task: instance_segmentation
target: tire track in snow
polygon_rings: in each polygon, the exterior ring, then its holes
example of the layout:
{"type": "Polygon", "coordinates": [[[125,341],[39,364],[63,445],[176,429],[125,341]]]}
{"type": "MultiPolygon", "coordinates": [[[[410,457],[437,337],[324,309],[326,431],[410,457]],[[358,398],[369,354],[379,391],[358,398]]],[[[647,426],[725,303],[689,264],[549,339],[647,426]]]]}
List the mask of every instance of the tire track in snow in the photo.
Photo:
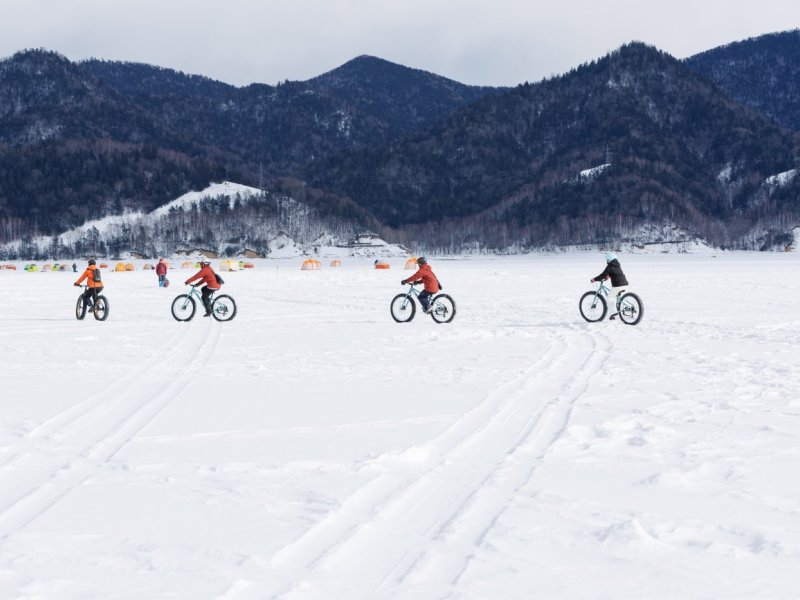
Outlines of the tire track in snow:
{"type": "Polygon", "coordinates": [[[382,593],[403,580],[425,548],[432,545],[437,532],[463,510],[463,506],[528,438],[542,420],[542,414],[563,395],[563,382],[580,375],[586,350],[574,342],[588,335],[580,330],[551,330],[547,332],[550,342],[548,350],[521,374],[494,392],[425,447],[412,449],[398,457],[378,457],[373,463],[390,463],[386,472],[352,494],[337,511],[309,530],[299,539],[274,555],[268,564],[261,565],[267,574],[267,580],[237,581],[226,599],[275,597],[298,598],[336,595],[337,582],[367,582],[371,591],[382,593]],[[572,344],[563,343],[565,337],[573,340],[572,344]],[[541,386],[547,390],[542,401],[541,386]],[[415,453],[423,458],[415,461],[415,453]]]}
{"type": "Polygon", "coordinates": [[[607,338],[596,335],[580,334],[590,342],[582,363],[570,380],[563,384],[551,400],[532,416],[521,435],[521,442],[512,445],[500,464],[473,490],[465,489],[458,509],[448,514],[443,512],[443,518],[427,530],[414,548],[400,561],[379,586],[380,592],[391,592],[391,596],[404,597],[415,590],[424,589],[432,597],[443,598],[451,595],[475,554],[499,519],[506,511],[515,495],[528,483],[549,449],[567,429],[574,406],[586,391],[592,378],[601,371],[610,353],[610,344],[607,338]]]}
{"type": "Polygon", "coordinates": [[[108,397],[123,391],[130,387],[146,373],[160,363],[167,361],[174,352],[178,343],[188,335],[188,329],[183,327],[178,331],[174,332],[156,351],[152,358],[125,376],[110,383],[103,388],[73,405],[34,428],[19,440],[2,449],[2,453],[11,455],[0,464],[0,472],[4,468],[11,465],[22,456],[30,452],[33,445],[38,441],[57,434],[61,430],[101,404],[108,401],[108,397]]]}
{"type": "Polygon", "coordinates": [[[193,348],[189,360],[178,377],[159,381],[150,389],[152,382],[145,382],[137,386],[132,383],[116,397],[71,419],[60,427],[58,439],[34,449],[12,470],[0,470],[0,489],[3,495],[14,494],[0,508],[0,541],[23,528],[42,514],[70,491],[96,473],[99,467],[109,460],[179,395],[189,384],[194,376],[212,357],[221,334],[221,327],[210,328],[194,328],[186,341],[174,353],[192,343],[193,348]],[[204,337],[195,345],[194,338],[204,337]]]}

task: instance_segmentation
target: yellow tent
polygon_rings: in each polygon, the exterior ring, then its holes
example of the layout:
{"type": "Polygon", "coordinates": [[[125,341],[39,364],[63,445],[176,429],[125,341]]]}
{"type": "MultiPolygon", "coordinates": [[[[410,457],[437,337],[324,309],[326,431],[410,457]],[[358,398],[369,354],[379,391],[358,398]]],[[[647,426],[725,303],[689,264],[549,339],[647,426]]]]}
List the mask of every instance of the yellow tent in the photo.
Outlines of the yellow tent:
{"type": "Polygon", "coordinates": [[[189,261],[184,261],[183,263],[182,261],[181,268],[184,269],[191,269],[192,267],[192,263],[189,261]]]}
{"type": "Polygon", "coordinates": [[[124,272],[126,269],[125,264],[120,262],[116,264],[114,271],[117,272],[124,272]]]}
{"type": "Polygon", "coordinates": [[[300,270],[317,270],[321,268],[321,262],[315,259],[306,259],[303,263],[300,270]]]}
{"type": "Polygon", "coordinates": [[[234,271],[238,271],[240,267],[239,261],[235,260],[226,260],[228,259],[220,261],[219,267],[220,271],[227,272],[234,271]]]}

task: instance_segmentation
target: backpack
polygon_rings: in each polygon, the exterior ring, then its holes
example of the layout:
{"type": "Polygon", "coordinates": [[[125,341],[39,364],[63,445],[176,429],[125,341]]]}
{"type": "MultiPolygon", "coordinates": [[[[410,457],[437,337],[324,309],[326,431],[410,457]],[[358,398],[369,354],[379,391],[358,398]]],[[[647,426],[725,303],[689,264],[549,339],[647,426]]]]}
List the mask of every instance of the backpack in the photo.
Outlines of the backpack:
{"type": "Polygon", "coordinates": [[[436,276],[434,274],[435,279],[436,279],[439,291],[442,291],[443,289],[443,288],[440,282],[436,276]]]}
{"type": "Polygon", "coordinates": [[[225,283],[223,279],[219,274],[215,273],[214,273],[216,280],[219,285],[223,285],[225,283]]]}
{"type": "Polygon", "coordinates": [[[99,268],[95,268],[92,272],[93,280],[94,283],[102,283],[101,276],[101,272],[99,268]]]}

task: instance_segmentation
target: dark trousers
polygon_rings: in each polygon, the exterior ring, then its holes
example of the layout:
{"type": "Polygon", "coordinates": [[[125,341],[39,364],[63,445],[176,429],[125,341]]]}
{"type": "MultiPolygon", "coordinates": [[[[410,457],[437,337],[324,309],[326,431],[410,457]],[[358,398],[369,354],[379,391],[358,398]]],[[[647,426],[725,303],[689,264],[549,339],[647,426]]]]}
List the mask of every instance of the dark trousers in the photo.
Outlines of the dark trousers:
{"type": "Polygon", "coordinates": [[[426,291],[422,291],[419,295],[419,300],[423,310],[427,310],[430,300],[433,295],[433,293],[426,291]]]}
{"type": "Polygon", "coordinates": [[[211,289],[207,286],[201,287],[202,300],[207,314],[211,314],[210,298],[212,294],[219,289],[211,289]]]}
{"type": "Polygon", "coordinates": [[[166,278],[166,274],[160,274],[162,275],[158,275],[159,286],[163,288],[164,284],[166,278]]]}
{"type": "Polygon", "coordinates": [[[84,303],[88,307],[89,304],[95,302],[101,288],[86,288],[82,296],[84,303]]]}

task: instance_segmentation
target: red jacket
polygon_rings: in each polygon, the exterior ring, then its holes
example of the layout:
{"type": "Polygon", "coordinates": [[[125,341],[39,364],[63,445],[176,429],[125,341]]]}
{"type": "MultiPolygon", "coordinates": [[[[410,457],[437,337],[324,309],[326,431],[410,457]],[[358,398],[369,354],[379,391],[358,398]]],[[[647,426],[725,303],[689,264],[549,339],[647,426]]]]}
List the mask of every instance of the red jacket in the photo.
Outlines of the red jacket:
{"type": "Polygon", "coordinates": [[[82,275],[75,283],[79,285],[86,279],[89,288],[102,288],[103,284],[100,278],[101,277],[100,272],[95,265],[89,265],[82,275]]]}
{"type": "Polygon", "coordinates": [[[185,284],[189,284],[197,280],[202,280],[209,289],[219,289],[220,285],[217,281],[214,272],[210,265],[202,267],[198,273],[186,280],[185,284]]]}
{"type": "Polygon", "coordinates": [[[156,266],[155,269],[156,274],[160,276],[161,275],[166,275],[167,271],[167,265],[164,261],[159,261],[156,266]]]}
{"type": "Polygon", "coordinates": [[[424,291],[431,293],[435,293],[439,291],[439,283],[429,264],[424,264],[419,266],[418,272],[404,280],[405,283],[420,281],[424,282],[424,291]]]}

